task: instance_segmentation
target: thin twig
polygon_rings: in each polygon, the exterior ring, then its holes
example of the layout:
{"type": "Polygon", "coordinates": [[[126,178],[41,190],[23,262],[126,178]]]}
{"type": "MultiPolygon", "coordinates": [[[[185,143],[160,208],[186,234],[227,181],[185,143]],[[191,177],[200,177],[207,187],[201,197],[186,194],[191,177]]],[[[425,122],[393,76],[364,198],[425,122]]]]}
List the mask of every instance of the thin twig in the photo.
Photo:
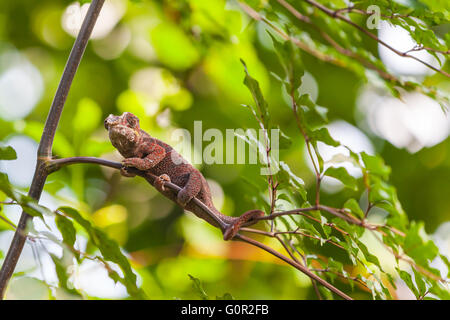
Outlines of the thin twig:
{"type": "Polygon", "coordinates": [[[297,269],[306,275],[310,278],[316,281],[334,293],[343,298],[347,300],[353,300],[352,298],[323,279],[318,276],[312,272],[307,268],[291,259],[288,258],[282,254],[263,244],[253,239],[247,237],[240,234],[238,234],[232,239],[237,239],[250,244],[254,245],[275,256],[297,269]]]}
{"type": "Polygon", "coordinates": [[[352,51],[343,47],[330,36],[330,35],[315,24],[313,22],[309,17],[302,14],[291,5],[283,0],[276,0],[299,20],[311,26],[331,45],[340,53],[353,59],[356,59],[366,67],[377,72],[382,78],[386,80],[395,82],[399,82],[399,79],[378,67],[371,62],[352,51]]]}
{"type": "Polygon", "coordinates": [[[15,230],[17,229],[17,226],[8,219],[7,218],[2,216],[3,215],[0,215],[0,219],[2,220],[9,225],[15,230]]]}
{"type": "Polygon", "coordinates": [[[329,16],[340,20],[350,25],[366,35],[376,41],[383,46],[387,48],[396,54],[402,57],[410,58],[426,66],[431,69],[444,75],[445,76],[450,78],[450,74],[442,70],[437,68],[430,64],[414,56],[396,49],[379,38],[379,37],[360,26],[348,18],[342,15],[338,12],[330,9],[322,4],[317,2],[313,0],[304,0],[304,1],[323,12],[329,16]]]}
{"type": "Polygon", "coordinates": [[[238,3],[241,7],[249,16],[255,20],[264,22],[266,24],[278,34],[285,40],[292,41],[297,47],[311,55],[322,61],[331,63],[341,67],[346,67],[347,63],[332,56],[310,47],[309,45],[296,38],[289,35],[281,29],[276,26],[270,21],[260,14],[244,3],[238,1],[238,3]]]}

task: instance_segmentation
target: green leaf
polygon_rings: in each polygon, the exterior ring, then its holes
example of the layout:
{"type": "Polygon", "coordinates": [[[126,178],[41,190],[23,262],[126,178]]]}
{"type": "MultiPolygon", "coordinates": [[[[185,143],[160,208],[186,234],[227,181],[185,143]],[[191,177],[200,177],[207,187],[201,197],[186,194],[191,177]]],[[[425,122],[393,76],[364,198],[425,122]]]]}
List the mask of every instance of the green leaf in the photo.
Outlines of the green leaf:
{"type": "Polygon", "coordinates": [[[189,278],[193,281],[193,286],[195,290],[202,300],[209,300],[209,297],[203,288],[203,287],[200,280],[199,279],[192,276],[193,275],[188,274],[189,278]]]}
{"type": "Polygon", "coordinates": [[[27,196],[22,196],[21,198],[17,200],[25,212],[31,216],[40,218],[45,225],[50,229],[46,222],[44,218],[44,214],[48,216],[52,215],[52,211],[47,208],[43,206],[38,204],[37,201],[27,196]]]}
{"type": "MultiPolygon", "coordinates": [[[[378,203],[383,201],[385,200],[390,202],[388,203],[392,206],[396,200],[396,191],[394,187],[388,184],[377,177],[370,177],[373,182],[371,185],[370,199],[369,200],[373,203],[377,203],[378,206],[383,207],[378,203]]],[[[389,210],[390,212],[393,210],[389,210]]]]}
{"type": "Polygon", "coordinates": [[[342,263],[330,257],[327,262],[328,265],[327,266],[330,271],[335,271],[333,272],[328,272],[327,274],[331,281],[334,282],[334,280],[339,276],[335,273],[341,274],[345,274],[344,267],[342,263]]]}
{"type": "Polygon", "coordinates": [[[348,209],[358,217],[362,219],[363,217],[364,219],[364,213],[361,209],[358,202],[354,199],[348,199],[344,204],[344,206],[343,207],[348,209]]]}
{"type": "Polygon", "coordinates": [[[319,141],[324,143],[328,145],[336,147],[340,145],[340,143],[332,138],[327,128],[322,128],[308,132],[309,139],[313,142],[317,142],[319,141]]]}
{"type": "Polygon", "coordinates": [[[425,278],[418,272],[413,268],[412,268],[416,285],[419,293],[422,298],[423,298],[426,292],[427,288],[426,281],[425,283],[425,278]]]}
{"type": "Polygon", "coordinates": [[[356,239],[355,240],[355,241],[360,249],[365,259],[369,262],[374,264],[383,272],[384,272],[382,268],[378,258],[375,255],[371,254],[365,244],[360,241],[356,239]]]}
{"type": "Polygon", "coordinates": [[[51,258],[55,266],[56,275],[57,275],[59,282],[59,286],[69,293],[75,295],[80,296],[79,292],[73,288],[70,288],[68,284],[69,280],[69,277],[67,273],[67,267],[62,263],[63,258],[60,258],[52,253],[50,253],[51,258]]]}
{"type": "Polygon", "coordinates": [[[273,44],[278,57],[284,69],[286,76],[288,85],[287,88],[287,92],[297,94],[297,92],[302,83],[302,78],[304,74],[304,70],[301,61],[301,59],[298,48],[290,41],[279,42],[269,31],[269,34],[272,39],[273,44]]]}
{"type": "Polygon", "coordinates": [[[255,103],[260,117],[263,124],[266,129],[270,129],[269,124],[270,119],[268,109],[268,105],[262,94],[258,81],[251,77],[247,69],[245,62],[241,58],[241,63],[243,64],[245,72],[244,84],[250,91],[255,103]]]}
{"type": "Polygon", "coordinates": [[[417,299],[420,295],[420,294],[418,290],[414,284],[411,276],[407,271],[397,269],[401,278],[411,290],[416,297],[417,299]]]}
{"type": "Polygon", "coordinates": [[[315,104],[311,99],[309,95],[310,94],[302,94],[297,101],[297,104],[305,106],[310,109],[315,109],[316,105],[315,104]]]}
{"type": "Polygon", "coordinates": [[[349,174],[347,170],[343,167],[330,167],[325,171],[324,175],[332,177],[337,179],[342,182],[345,186],[356,191],[358,190],[357,181],[354,177],[349,174]]]}
{"type": "Polygon", "coordinates": [[[218,296],[216,296],[216,300],[235,300],[233,296],[229,293],[225,293],[222,297],[218,296]]]}
{"type": "Polygon", "coordinates": [[[0,146],[0,160],[13,160],[17,159],[17,155],[14,149],[10,146],[6,146],[4,147],[0,146]]]}
{"type": "MultiPolygon", "coordinates": [[[[64,216],[59,214],[57,214],[55,218],[55,222],[58,229],[61,233],[63,237],[63,242],[71,248],[72,248],[76,240],[76,230],[71,220],[70,220],[64,216]]],[[[79,256],[78,254],[77,259],[79,256]]]]}
{"type": "Polygon", "coordinates": [[[56,210],[63,213],[69,217],[73,219],[80,225],[90,234],[92,228],[91,222],[83,218],[79,212],[75,209],[70,207],[61,207],[56,210]]]}
{"type": "Polygon", "coordinates": [[[321,107],[317,105],[313,102],[308,94],[303,94],[296,100],[297,106],[298,104],[297,112],[299,116],[302,126],[306,128],[309,132],[310,131],[315,128],[320,127],[328,123],[327,113],[328,109],[321,107]]]}
{"type": "Polygon", "coordinates": [[[279,127],[276,129],[278,129],[280,134],[279,139],[279,149],[287,149],[291,147],[292,143],[292,139],[288,136],[283,133],[279,127]]]}
{"type": "Polygon", "coordinates": [[[27,214],[34,217],[39,217],[47,227],[49,227],[46,223],[45,219],[44,219],[43,215],[52,215],[52,211],[45,207],[38,204],[36,200],[15,190],[13,186],[10,183],[8,177],[5,173],[0,173],[0,190],[7,196],[18,203],[27,214]]]}
{"type": "Polygon", "coordinates": [[[383,179],[387,180],[390,174],[391,170],[389,166],[385,165],[384,161],[381,157],[377,156],[368,155],[367,153],[363,152],[362,151],[361,156],[366,169],[372,174],[378,175],[382,177],[383,179]]]}
{"type": "Polygon", "coordinates": [[[0,172],[0,191],[1,191],[7,196],[15,200],[15,195],[13,191],[13,188],[9,181],[7,174],[0,172]]]}
{"type": "Polygon", "coordinates": [[[304,110],[304,118],[305,118],[304,122],[308,128],[312,129],[313,128],[319,127],[327,124],[328,120],[327,115],[328,109],[317,105],[307,110],[304,110]]]}
{"type": "Polygon", "coordinates": [[[428,238],[427,234],[426,234],[423,222],[418,222],[412,221],[410,228],[407,232],[404,241],[403,248],[406,254],[415,260],[415,262],[424,267],[427,267],[429,262],[430,262],[439,255],[439,250],[432,240],[428,238]]]}
{"type": "Polygon", "coordinates": [[[447,278],[450,278],[450,262],[448,258],[448,257],[443,254],[441,254],[439,255],[442,261],[443,261],[447,268],[447,278]]]}
{"type": "Polygon", "coordinates": [[[434,282],[432,286],[429,291],[438,297],[443,300],[450,300],[450,291],[449,291],[447,286],[443,286],[442,284],[438,282],[434,282]]]}
{"type": "Polygon", "coordinates": [[[117,243],[109,238],[104,232],[91,224],[91,222],[82,217],[78,211],[69,207],[61,207],[56,210],[63,213],[73,219],[85,229],[88,234],[90,239],[94,245],[98,247],[105,260],[116,263],[124,273],[124,278],[120,277],[117,273],[109,272],[109,275],[116,281],[120,281],[126,287],[129,294],[134,297],[139,298],[143,298],[144,294],[136,285],[137,278],[133,272],[129,261],[122,253],[117,243]]]}
{"type": "Polygon", "coordinates": [[[278,164],[280,164],[279,170],[277,174],[277,178],[279,183],[282,185],[282,184],[286,184],[290,187],[291,187],[300,194],[303,199],[306,200],[306,193],[305,184],[303,180],[299,177],[293,173],[289,166],[283,161],[282,161],[278,164]]]}

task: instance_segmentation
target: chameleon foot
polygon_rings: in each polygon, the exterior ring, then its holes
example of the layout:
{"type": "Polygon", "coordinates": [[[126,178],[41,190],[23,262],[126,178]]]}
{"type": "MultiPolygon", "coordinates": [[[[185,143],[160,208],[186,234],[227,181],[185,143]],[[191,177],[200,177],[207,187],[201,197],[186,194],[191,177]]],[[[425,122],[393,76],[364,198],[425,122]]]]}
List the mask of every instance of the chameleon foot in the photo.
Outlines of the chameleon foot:
{"type": "Polygon", "coordinates": [[[135,177],[136,175],[137,174],[131,173],[129,172],[127,167],[121,167],[120,172],[122,176],[129,177],[135,177]]]}
{"type": "Polygon", "coordinates": [[[233,238],[238,232],[242,226],[243,225],[251,220],[259,217],[264,216],[264,212],[260,210],[252,210],[248,211],[243,214],[232,223],[225,231],[223,235],[223,239],[225,240],[229,240],[233,238]]]}
{"type": "Polygon", "coordinates": [[[177,200],[178,204],[184,208],[186,205],[193,197],[187,192],[186,188],[185,188],[181,190],[180,190],[177,195],[177,200]]]}
{"type": "Polygon", "coordinates": [[[158,191],[163,192],[165,191],[164,183],[167,182],[171,182],[171,181],[170,177],[166,174],[163,174],[159,176],[155,179],[154,186],[158,191]]]}

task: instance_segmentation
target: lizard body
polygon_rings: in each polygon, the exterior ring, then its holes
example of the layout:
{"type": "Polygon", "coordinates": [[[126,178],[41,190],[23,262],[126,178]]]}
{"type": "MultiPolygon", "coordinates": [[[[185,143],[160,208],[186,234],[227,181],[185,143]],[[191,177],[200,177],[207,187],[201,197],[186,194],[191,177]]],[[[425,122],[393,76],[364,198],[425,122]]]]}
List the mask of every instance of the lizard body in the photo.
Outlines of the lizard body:
{"type": "Polygon", "coordinates": [[[202,174],[169,145],[151,136],[139,127],[139,118],[129,112],[125,112],[120,116],[109,115],[105,121],[105,127],[108,131],[110,140],[113,145],[125,159],[123,161],[122,175],[129,177],[134,176],[125,169],[130,166],[158,177],[153,184],[155,188],[165,196],[187,210],[222,230],[224,234],[224,239],[228,240],[234,237],[244,223],[252,222],[251,220],[265,214],[260,210],[251,210],[246,212],[239,217],[231,217],[223,214],[213,205],[209,185],[202,174]],[[228,226],[224,229],[201,208],[192,201],[190,201],[195,197],[208,207],[216,216],[228,226]],[[182,188],[177,194],[164,188],[164,182],[170,182],[182,188]]]}

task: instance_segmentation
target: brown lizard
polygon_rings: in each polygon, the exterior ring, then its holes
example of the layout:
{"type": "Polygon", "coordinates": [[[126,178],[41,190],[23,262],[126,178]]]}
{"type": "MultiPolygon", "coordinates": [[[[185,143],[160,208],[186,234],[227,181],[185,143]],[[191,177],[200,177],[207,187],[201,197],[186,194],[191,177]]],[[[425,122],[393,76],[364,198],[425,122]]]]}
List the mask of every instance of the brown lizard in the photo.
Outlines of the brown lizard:
{"type": "Polygon", "coordinates": [[[121,172],[123,176],[131,177],[135,175],[127,171],[128,166],[157,176],[153,184],[156,189],[165,196],[178,204],[185,209],[192,212],[199,217],[222,230],[224,239],[228,240],[233,238],[243,224],[252,224],[254,218],[265,215],[262,210],[251,210],[246,212],[239,217],[231,217],[223,214],[213,205],[209,186],[204,176],[169,145],[151,136],[140,128],[138,118],[129,112],[125,112],[120,116],[109,115],[105,120],[105,127],[108,131],[111,143],[125,159],[122,162],[123,166],[121,172]],[[224,224],[220,224],[191,200],[195,197],[208,207],[224,224]],[[167,190],[164,186],[164,182],[170,182],[182,188],[176,195],[172,190],[167,190]]]}

